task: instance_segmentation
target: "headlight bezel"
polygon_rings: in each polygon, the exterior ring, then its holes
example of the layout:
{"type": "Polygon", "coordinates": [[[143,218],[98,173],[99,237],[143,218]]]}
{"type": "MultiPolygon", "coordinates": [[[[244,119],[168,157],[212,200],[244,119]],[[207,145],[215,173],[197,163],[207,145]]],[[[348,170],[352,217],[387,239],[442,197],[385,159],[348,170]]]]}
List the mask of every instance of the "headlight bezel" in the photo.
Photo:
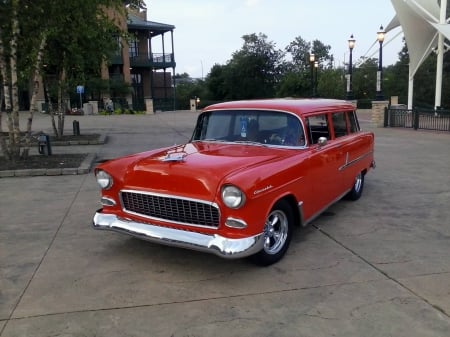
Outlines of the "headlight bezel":
{"type": "Polygon", "coordinates": [[[113,186],[114,182],[112,177],[110,174],[103,170],[97,170],[95,176],[96,174],[96,178],[97,182],[101,189],[106,190],[110,189],[113,186]]]}
{"type": "Polygon", "coordinates": [[[238,187],[234,185],[229,184],[225,185],[221,188],[221,198],[223,203],[229,208],[234,209],[238,209],[242,207],[245,203],[246,201],[246,197],[244,192],[238,187]]]}

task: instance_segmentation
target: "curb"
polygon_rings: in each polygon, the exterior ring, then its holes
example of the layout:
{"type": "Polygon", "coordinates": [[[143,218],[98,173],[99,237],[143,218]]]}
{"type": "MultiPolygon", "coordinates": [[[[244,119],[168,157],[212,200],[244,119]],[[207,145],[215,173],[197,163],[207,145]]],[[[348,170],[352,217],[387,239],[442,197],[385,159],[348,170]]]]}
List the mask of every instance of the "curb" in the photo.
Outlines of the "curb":
{"type": "Polygon", "coordinates": [[[89,140],[69,141],[59,141],[57,140],[51,141],[51,145],[54,146],[62,146],[83,145],[104,145],[106,142],[107,135],[105,133],[101,133],[98,139],[94,140],[89,140]]]}
{"type": "MultiPolygon", "coordinates": [[[[80,165],[79,167],[69,168],[57,168],[47,169],[43,168],[39,169],[30,169],[10,170],[6,170],[0,171],[0,178],[17,177],[47,176],[72,175],[80,175],[89,173],[91,169],[96,158],[96,153],[88,153],[86,157],[80,165]]],[[[96,145],[102,145],[106,144],[107,134],[102,132],[97,140],[85,141],[57,141],[51,142],[52,146],[96,145]]]]}
{"type": "Polygon", "coordinates": [[[78,168],[69,168],[35,169],[9,170],[0,171],[0,178],[15,177],[45,176],[71,175],[80,175],[89,173],[92,166],[96,158],[96,153],[89,153],[78,168]]]}

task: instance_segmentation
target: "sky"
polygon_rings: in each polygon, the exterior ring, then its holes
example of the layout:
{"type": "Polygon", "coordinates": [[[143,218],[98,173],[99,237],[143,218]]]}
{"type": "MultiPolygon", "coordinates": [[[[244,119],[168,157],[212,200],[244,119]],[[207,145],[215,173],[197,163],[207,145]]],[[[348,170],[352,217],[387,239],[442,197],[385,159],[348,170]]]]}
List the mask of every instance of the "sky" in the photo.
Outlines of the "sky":
{"type": "MultiPolygon", "coordinates": [[[[277,49],[283,49],[299,36],[305,41],[310,42],[316,39],[331,47],[330,53],[334,56],[336,67],[342,66],[349,58],[348,40],[353,33],[356,43],[352,55],[354,64],[361,56],[378,58],[379,43],[375,43],[380,24],[386,27],[396,14],[390,0],[225,0],[147,0],[147,20],[174,25],[174,49],[176,65],[175,73],[188,73],[191,77],[198,78],[206,77],[214,63],[224,65],[232,58],[232,54],[243,47],[243,35],[264,33],[277,49]]],[[[387,34],[383,46],[383,66],[394,64],[403,45],[401,29],[397,28],[387,34]]],[[[164,36],[166,53],[171,50],[170,33],[164,36]]],[[[162,46],[152,39],[153,52],[162,52],[162,46]]]]}

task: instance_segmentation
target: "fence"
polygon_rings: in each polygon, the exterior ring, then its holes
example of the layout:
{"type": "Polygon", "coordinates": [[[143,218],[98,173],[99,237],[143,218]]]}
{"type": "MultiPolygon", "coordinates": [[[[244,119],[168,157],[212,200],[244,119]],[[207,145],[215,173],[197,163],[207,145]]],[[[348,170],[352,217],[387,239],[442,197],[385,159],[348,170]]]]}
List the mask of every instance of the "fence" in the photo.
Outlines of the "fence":
{"type": "Polygon", "coordinates": [[[436,110],[414,109],[410,110],[406,109],[398,109],[386,108],[384,118],[384,127],[396,127],[411,128],[415,130],[420,129],[442,131],[450,131],[450,110],[436,110]]]}

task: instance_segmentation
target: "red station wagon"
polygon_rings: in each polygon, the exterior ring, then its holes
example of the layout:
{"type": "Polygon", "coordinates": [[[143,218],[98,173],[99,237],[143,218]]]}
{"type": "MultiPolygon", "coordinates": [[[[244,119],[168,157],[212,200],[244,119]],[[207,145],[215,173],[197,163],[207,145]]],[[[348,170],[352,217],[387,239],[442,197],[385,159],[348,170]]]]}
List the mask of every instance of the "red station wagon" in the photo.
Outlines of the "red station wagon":
{"type": "Polygon", "coordinates": [[[325,99],[271,99],[220,103],[205,108],[199,116],[192,137],[188,143],[150,151],[108,161],[97,166],[94,173],[101,188],[101,201],[103,208],[97,211],[93,220],[94,228],[120,232],[153,242],[212,253],[225,258],[251,257],[256,264],[269,265],[280,260],[287,251],[294,229],[309,223],[330,205],[344,197],[355,201],[362,195],[365,174],[374,166],[374,133],[361,131],[354,106],[345,101],[325,99]]]}

